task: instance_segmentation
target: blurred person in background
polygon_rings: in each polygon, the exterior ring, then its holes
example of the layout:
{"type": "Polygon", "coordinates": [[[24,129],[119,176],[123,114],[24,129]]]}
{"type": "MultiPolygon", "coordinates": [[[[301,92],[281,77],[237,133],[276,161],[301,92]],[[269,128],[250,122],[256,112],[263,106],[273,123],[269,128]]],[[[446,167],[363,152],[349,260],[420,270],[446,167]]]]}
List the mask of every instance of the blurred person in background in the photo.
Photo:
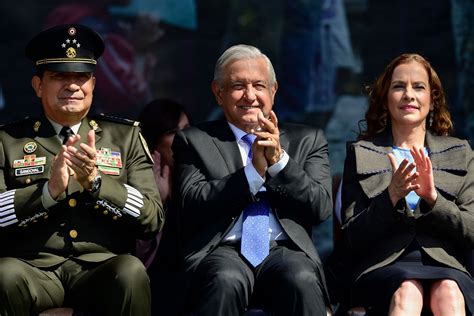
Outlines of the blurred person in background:
{"type": "Polygon", "coordinates": [[[154,175],[166,213],[166,223],[162,231],[153,240],[137,240],[137,255],[146,264],[151,280],[153,313],[159,315],[179,315],[179,311],[182,307],[180,279],[182,275],[182,255],[180,235],[180,227],[177,217],[176,209],[172,203],[172,197],[173,157],[171,147],[176,132],[189,126],[190,121],[184,106],[170,99],[160,98],[152,101],[145,106],[139,116],[143,135],[151,151],[154,161],[154,175]]]}

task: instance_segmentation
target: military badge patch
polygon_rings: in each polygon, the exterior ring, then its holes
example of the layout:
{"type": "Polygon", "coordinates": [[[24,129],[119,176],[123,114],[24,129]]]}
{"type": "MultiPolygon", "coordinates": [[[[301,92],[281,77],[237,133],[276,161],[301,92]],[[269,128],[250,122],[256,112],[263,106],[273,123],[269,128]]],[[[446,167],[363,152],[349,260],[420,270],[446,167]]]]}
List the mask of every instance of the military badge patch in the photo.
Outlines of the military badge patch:
{"type": "Polygon", "coordinates": [[[29,142],[25,144],[23,149],[26,154],[30,154],[36,151],[37,147],[37,144],[34,142],[29,142]]]}

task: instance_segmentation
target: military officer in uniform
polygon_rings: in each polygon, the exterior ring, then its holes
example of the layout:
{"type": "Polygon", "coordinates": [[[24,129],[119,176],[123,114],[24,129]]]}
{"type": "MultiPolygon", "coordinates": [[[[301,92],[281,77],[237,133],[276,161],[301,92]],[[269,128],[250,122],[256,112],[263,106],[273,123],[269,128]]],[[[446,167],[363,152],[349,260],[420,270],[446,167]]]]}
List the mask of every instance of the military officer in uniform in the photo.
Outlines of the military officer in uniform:
{"type": "Polygon", "coordinates": [[[142,262],[132,255],[136,238],[151,238],[163,226],[163,209],[152,171],[152,160],[138,127],[133,121],[88,116],[95,84],[94,69],[104,47],[102,39],[95,31],[80,25],[62,25],[43,31],[31,40],[26,48],[26,56],[35,63],[36,73],[32,79],[33,89],[41,101],[43,110],[39,116],[3,126],[0,131],[0,315],[27,315],[36,314],[48,308],[66,305],[96,315],[150,315],[151,296],[148,276],[142,262]]]}

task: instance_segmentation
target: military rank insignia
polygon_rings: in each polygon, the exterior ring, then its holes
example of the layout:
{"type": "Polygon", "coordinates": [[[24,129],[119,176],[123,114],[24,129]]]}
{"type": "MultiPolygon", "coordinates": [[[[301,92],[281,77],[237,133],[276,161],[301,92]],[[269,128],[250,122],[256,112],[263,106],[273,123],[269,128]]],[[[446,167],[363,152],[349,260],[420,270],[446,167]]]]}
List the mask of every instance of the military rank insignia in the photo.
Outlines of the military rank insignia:
{"type": "Polygon", "coordinates": [[[15,176],[19,177],[24,176],[35,174],[40,174],[44,172],[44,166],[46,163],[46,157],[36,157],[36,155],[26,155],[22,159],[14,160],[12,168],[15,170],[15,176]]]}
{"type": "Polygon", "coordinates": [[[94,131],[96,131],[98,129],[98,125],[96,121],[95,120],[91,120],[89,123],[89,124],[94,131]]]}
{"type": "Polygon", "coordinates": [[[119,175],[122,167],[122,163],[121,156],[120,152],[113,151],[109,148],[101,148],[100,150],[96,150],[97,155],[96,156],[96,164],[98,168],[102,173],[112,175],[119,175]]]}
{"type": "Polygon", "coordinates": [[[33,128],[36,133],[38,132],[41,125],[41,122],[40,121],[36,121],[34,124],[33,128]]]}

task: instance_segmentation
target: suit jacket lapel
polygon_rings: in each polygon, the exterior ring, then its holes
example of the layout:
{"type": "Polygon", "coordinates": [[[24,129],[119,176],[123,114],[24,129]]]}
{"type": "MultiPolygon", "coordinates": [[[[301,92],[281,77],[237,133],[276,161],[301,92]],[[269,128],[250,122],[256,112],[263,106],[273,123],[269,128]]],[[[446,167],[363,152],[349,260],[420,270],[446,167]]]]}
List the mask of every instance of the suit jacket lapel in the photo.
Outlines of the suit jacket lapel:
{"type": "Polygon", "coordinates": [[[430,149],[430,158],[432,163],[435,185],[437,189],[446,193],[453,197],[456,197],[467,173],[466,152],[471,150],[465,141],[453,137],[437,136],[427,133],[426,138],[427,147],[430,149]]]}
{"type": "Polygon", "coordinates": [[[222,128],[216,128],[215,133],[211,134],[213,135],[212,139],[227,167],[230,173],[234,173],[239,169],[243,167],[241,156],[237,143],[235,136],[230,128],[226,122],[222,122],[223,124],[222,128]]]}
{"type": "Polygon", "coordinates": [[[392,140],[390,134],[385,134],[380,136],[373,141],[360,141],[356,143],[354,148],[356,155],[356,163],[357,173],[361,180],[359,181],[364,192],[369,198],[375,197],[388,187],[392,177],[392,169],[387,154],[393,150],[391,146],[392,140]]]}
{"type": "Polygon", "coordinates": [[[61,142],[56,133],[53,127],[44,115],[42,115],[39,120],[35,124],[37,129],[36,134],[34,138],[36,142],[54,155],[55,155],[60,151],[61,147],[61,142]]]}
{"type": "MultiPolygon", "coordinates": [[[[100,141],[101,137],[102,131],[101,127],[93,120],[88,120],[90,119],[86,116],[83,120],[78,132],[78,133],[81,137],[81,142],[87,143],[87,135],[90,130],[93,129],[95,130],[95,142],[96,144],[100,141]]],[[[96,146],[96,149],[99,149],[98,146],[96,146]]]]}
{"type": "Polygon", "coordinates": [[[280,144],[282,148],[283,149],[288,152],[289,145],[289,141],[287,137],[286,136],[286,132],[284,128],[281,128],[280,131],[280,144]]]}

